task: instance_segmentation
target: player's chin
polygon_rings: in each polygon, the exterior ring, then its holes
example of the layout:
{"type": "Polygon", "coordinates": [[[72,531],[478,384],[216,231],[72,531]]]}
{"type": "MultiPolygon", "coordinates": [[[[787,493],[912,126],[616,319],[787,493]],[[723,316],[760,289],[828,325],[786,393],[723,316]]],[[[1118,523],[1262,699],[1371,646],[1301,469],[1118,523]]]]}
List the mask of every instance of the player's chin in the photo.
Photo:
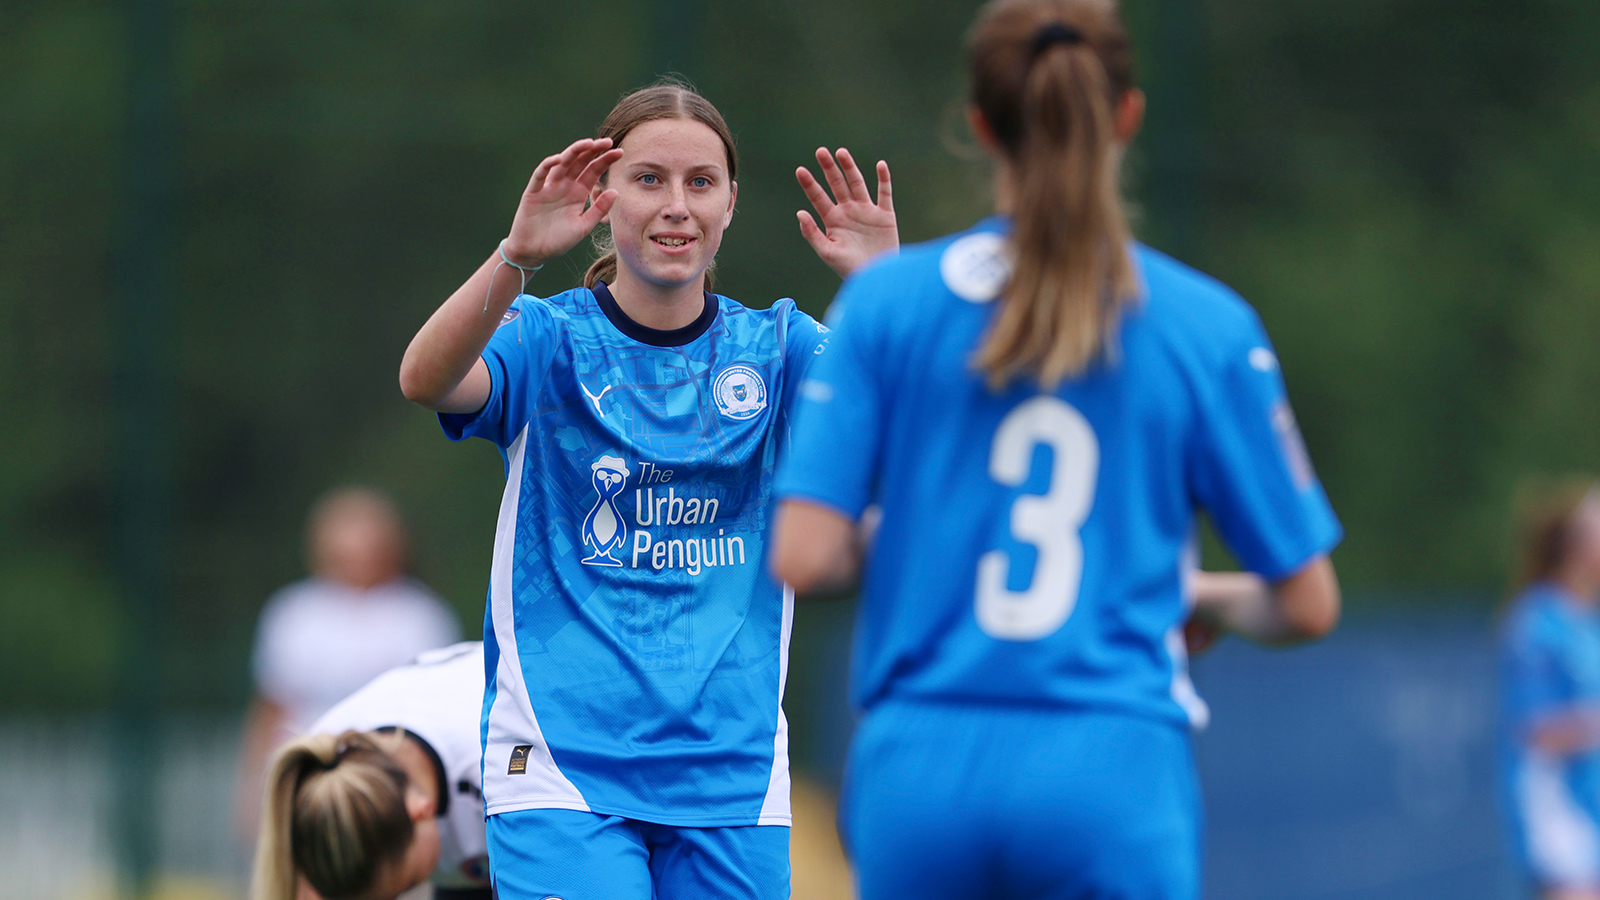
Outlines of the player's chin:
{"type": "Polygon", "coordinates": [[[670,259],[672,260],[655,260],[646,267],[645,276],[653,283],[662,287],[679,287],[696,281],[708,268],[709,260],[670,259]]]}

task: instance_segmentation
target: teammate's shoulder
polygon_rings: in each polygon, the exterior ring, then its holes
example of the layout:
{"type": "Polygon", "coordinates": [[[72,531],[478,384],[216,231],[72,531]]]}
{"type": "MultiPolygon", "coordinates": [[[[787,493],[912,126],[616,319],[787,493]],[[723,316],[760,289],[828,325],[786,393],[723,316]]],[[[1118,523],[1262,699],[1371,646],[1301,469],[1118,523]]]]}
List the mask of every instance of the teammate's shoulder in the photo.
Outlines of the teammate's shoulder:
{"type": "Polygon", "coordinates": [[[730,333],[737,335],[748,333],[778,333],[803,325],[817,325],[816,320],[798,306],[794,298],[782,297],[765,307],[754,307],[720,294],[712,294],[718,303],[724,326],[730,333]]]}
{"type": "Polygon", "coordinates": [[[1157,333],[1169,347],[1186,349],[1211,364],[1234,359],[1246,348],[1252,365],[1266,372],[1277,364],[1258,313],[1244,298],[1223,282],[1149,247],[1136,243],[1132,247],[1140,286],[1139,302],[1130,312],[1130,317],[1157,333]]]}
{"type": "Polygon", "coordinates": [[[946,304],[964,305],[961,301],[980,306],[999,295],[1008,273],[1003,220],[993,216],[970,228],[927,241],[905,245],[895,253],[881,255],[849,275],[828,314],[830,326],[836,324],[846,316],[856,320],[877,320],[880,326],[894,330],[916,329],[940,321],[936,311],[946,304]],[[907,308],[917,308],[918,316],[903,315],[907,308]]]}
{"type": "Polygon", "coordinates": [[[1559,644],[1571,630],[1572,625],[1566,604],[1558,590],[1547,583],[1535,582],[1521,590],[1508,604],[1503,627],[1506,638],[1515,646],[1559,644]]]}
{"type": "Polygon", "coordinates": [[[1223,335],[1232,331],[1259,328],[1259,319],[1255,310],[1238,292],[1219,280],[1146,245],[1134,243],[1133,253],[1141,285],[1142,300],[1160,317],[1189,333],[1223,335]]]}
{"type": "Polygon", "coordinates": [[[992,297],[971,297],[969,287],[996,293],[1003,286],[1006,262],[1004,220],[992,216],[964,230],[903,246],[896,253],[880,255],[851,276],[847,283],[867,287],[885,286],[900,292],[938,286],[963,299],[992,299],[992,297]],[[968,285],[974,264],[980,270],[999,273],[999,279],[991,277],[982,284],[968,285]]]}

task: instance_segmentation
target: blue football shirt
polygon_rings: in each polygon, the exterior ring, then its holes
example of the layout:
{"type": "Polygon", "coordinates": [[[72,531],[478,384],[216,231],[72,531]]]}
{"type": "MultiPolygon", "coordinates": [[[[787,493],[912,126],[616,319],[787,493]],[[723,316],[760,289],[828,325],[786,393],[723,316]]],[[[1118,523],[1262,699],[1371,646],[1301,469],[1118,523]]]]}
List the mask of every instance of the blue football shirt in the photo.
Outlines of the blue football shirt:
{"type": "Polygon", "coordinates": [[[1600,708],[1600,610],[1576,601],[1554,583],[1543,582],[1530,585],[1511,602],[1501,633],[1502,708],[1499,723],[1501,786],[1519,858],[1538,881],[1550,884],[1582,884],[1600,877],[1600,750],[1563,756],[1542,752],[1531,745],[1527,732],[1542,717],[1583,708],[1600,708]]]}
{"type": "Polygon", "coordinates": [[[909,248],[848,280],[829,313],[832,347],[806,381],[792,449],[778,481],[779,496],[818,502],[856,519],[869,504],[881,504],[882,517],[865,571],[853,660],[852,699],[866,709],[887,698],[1105,708],[1199,724],[1206,713],[1189,680],[1181,630],[1188,608],[1182,582],[1192,553],[1196,507],[1204,507],[1243,565],[1272,579],[1286,576],[1334,546],[1342,533],[1301,444],[1275,356],[1255,312],[1226,287],[1146,247],[1132,250],[1143,290],[1120,324],[1108,361],[1048,392],[1029,382],[993,393],[969,363],[997,307],[994,302],[1009,275],[1005,220],[995,216],[965,233],[909,248]]]}
{"type": "Polygon", "coordinates": [[[487,405],[473,416],[440,415],[450,438],[483,437],[501,447],[508,469],[494,548],[485,632],[484,793],[489,814],[531,808],[579,809],[670,825],[717,826],[790,823],[786,725],[781,706],[793,601],[762,565],[773,478],[800,376],[826,346],[826,330],[786,299],[763,311],[709,293],[700,319],[672,333],[645,328],[625,317],[603,284],[542,299],[522,295],[514,302],[482,355],[493,381],[487,405]]]}

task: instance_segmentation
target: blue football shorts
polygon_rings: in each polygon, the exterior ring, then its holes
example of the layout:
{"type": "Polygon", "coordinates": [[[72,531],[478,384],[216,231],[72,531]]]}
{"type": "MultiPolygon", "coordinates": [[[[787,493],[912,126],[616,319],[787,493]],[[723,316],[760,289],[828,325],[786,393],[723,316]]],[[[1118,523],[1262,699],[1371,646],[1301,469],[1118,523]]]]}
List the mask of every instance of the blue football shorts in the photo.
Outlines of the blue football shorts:
{"type": "Polygon", "coordinates": [[[707,828],[669,826],[588,812],[557,809],[533,809],[494,814],[487,823],[491,875],[498,900],[785,900],[790,896],[789,827],[772,825],[707,828]]]}
{"type": "Polygon", "coordinates": [[[1176,724],[1118,713],[987,706],[934,705],[889,701],[874,708],[862,721],[851,748],[841,808],[842,833],[856,867],[861,900],[924,900],[984,898],[1163,900],[1193,900],[1198,896],[1201,842],[1200,803],[1190,733],[1176,724]]]}

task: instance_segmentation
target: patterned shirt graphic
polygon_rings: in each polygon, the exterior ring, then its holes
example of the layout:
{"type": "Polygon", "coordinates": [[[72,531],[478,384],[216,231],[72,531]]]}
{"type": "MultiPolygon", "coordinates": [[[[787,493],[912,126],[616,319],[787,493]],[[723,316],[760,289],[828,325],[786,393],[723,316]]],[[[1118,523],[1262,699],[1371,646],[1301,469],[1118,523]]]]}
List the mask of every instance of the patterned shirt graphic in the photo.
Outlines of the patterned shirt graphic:
{"type": "Polygon", "coordinates": [[[787,734],[781,707],[792,599],[765,571],[764,553],[774,473],[801,375],[826,346],[826,330],[786,299],[761,312],[711,294],[700,322],[677,332],[652,332],[625,319],[603,285],[547,298],[518,297],[483,354],[494,385],[485,407],[475,415],[439,417],[450,438],[482,437],[500,446],[508,466],[497,532],[485,628],[484,789],[489,814],[526,808],[568,808],[687,827],[788,823],[787,734]]]}

